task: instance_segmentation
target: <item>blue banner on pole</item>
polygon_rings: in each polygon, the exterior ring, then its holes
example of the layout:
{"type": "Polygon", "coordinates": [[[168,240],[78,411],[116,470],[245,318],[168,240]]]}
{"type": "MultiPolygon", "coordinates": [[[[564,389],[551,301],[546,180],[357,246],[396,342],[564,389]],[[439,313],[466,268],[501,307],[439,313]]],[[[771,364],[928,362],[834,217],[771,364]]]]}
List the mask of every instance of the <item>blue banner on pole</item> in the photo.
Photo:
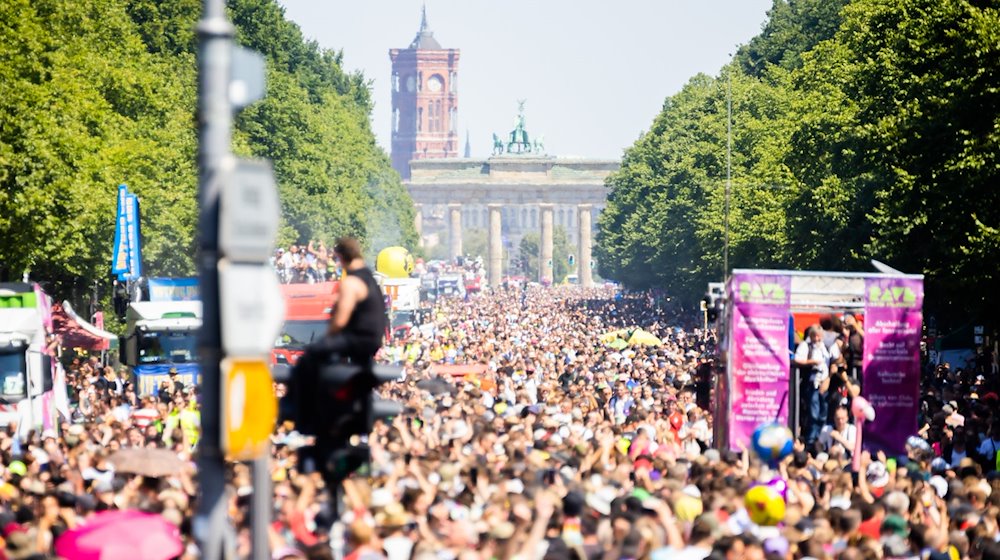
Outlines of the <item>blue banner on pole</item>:
{"type": "Polygon", "coordinates": [[[196,301],[200,299],[197,278],[149,278],[148,283],[149,301],[196,301]]]}
{"type": "Polygon", "coordinates": [[[128,194],[127,198],[126,215],[126,230],[128,241],[128,270],[126,279],[131,280],[139,278],[142,274],[139,203],[137,195],[132,194],[128,194]]]}
{"type": "Polygon", "coordinates": [[[121,277],[128,269],[128,238],[125,232],[126,228],[126,209],[128,196],[127,185],[121,184],[118,189],[116,221],[111,272],[121,277]]]}

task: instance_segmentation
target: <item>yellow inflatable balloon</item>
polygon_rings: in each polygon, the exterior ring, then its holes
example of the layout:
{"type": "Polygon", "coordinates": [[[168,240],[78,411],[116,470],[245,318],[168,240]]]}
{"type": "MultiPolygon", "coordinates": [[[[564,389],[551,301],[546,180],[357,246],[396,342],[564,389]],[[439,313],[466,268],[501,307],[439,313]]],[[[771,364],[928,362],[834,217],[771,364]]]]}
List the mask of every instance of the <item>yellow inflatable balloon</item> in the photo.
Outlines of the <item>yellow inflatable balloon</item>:
{"type": "Polygon", "coordinates": [[[376,262],[376,271],[390,278],[408,278],[414,269],[414,259],[407,249],[403,247],[396,246],[383,249],[378,255],[376,262]]]}
{"type": "Polygon", "coordinates": [[[744,503],[751,520],[758,525],[765,526],[774,526],[784,519],[786,511],[785,501],[777,491],[769,486],[759,485],[751,488],[746,492],[744,503]]]}

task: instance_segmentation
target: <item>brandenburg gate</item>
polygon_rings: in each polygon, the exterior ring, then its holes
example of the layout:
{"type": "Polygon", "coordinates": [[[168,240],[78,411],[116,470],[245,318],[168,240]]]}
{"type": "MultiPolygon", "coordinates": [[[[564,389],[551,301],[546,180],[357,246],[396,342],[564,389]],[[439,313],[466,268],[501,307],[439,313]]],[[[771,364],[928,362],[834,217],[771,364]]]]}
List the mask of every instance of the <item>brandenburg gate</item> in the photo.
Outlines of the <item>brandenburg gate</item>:
{"type": "Polygon", "coordinates": [[[587,288],[593,284],[591,268],[593,235],[597,216],[606,204],[605,178],[620,167],[617,160],[561,158],[538,154],[543,150],[538,144],[528,145],[526,133],[522,143],[516,135],[523,125],[519,124],[506,147],[494,136],[494,155],[486,159],[460,158],[411,160],[410,166],[411,177],[405,184],[416,206],[415,226],[422,242],[436,239],[447,240],[451,259],[462,255],[462,229],[485,228],[488,236],[487,274],[490,286],[497,287],[503,275],[503,246],[516,250],[522,237],[530,231],[540,230],[539,281],[546,285],[553,282],[553,232],[555,227],[565,227],[570,243],[577,247],[576,262],[580,283],[587,288]]]}

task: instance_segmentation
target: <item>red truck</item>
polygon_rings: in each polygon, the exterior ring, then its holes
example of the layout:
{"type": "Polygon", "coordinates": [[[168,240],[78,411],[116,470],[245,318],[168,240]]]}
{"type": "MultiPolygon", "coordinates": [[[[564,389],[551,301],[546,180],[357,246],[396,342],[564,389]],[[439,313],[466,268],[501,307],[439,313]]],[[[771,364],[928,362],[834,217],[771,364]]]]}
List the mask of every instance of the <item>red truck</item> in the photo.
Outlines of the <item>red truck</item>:
{"type": "Polygon", "coordinates": [[[286,305],[286,318],[281,333],[272,351],[272,364],[293,364],[303,352],[306,345],[324,336],[328,327],[331,310],[338,294],[339,282],[326,282],[313,284],[282,284],[281,289],[286,305]]]}

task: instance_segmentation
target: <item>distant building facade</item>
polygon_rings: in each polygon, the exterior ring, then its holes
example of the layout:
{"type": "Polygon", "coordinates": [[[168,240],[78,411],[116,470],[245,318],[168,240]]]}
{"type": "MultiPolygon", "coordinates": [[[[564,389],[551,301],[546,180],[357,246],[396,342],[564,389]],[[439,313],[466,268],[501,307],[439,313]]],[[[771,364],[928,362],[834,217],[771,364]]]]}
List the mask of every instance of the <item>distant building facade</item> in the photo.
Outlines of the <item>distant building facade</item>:
{"type": "Polygon", "coordinates": [[[468,131],[465,138],[464,157],[459,158],[458,111],[458,73],[459,49],[443,49],[428,28],[424,10],[419,31],[407,49],[390,49],[392,65],[392,116],[391,159],[415,205],[415,227],[420,237],[420,245],[429,249],[446,243],[449,259],[463,255],[463,230],[485,230],[487,234],[487,269],[490,286],[498,286],[503,275],[515,273],[511,265],[523,237],[531,231],[539,234],[539,281],[548,284],[562,279],[553,279],[554,259],[568,259],[571,255],[554,254],[554,234],[557,229],[564,230],[573,251],[575,271],[582,286],[592,285],[592,243],[598,216],[606,204],[606,178],[621,166],[618,160],[559,158],[547,155],[543,138],[528,134],[524,112],[525,100],[518,100],[518,115],[512,131],[493,134],[492,158],[472,158],[468,131]]]}
{"type": "Polygon", "coordinates": [[[581,279],[589,284],[592,236],[596,229],[597,217],[606,204],[606,178],[620,167],[619,160],[575,159],[526,154],[522,155],[499,155],[484,159],[468,158],[415,160],[411,162],[411,178],[404,182],[416,206],[415,224],[425,247],[448,242],[450,257],[463,254],[462,230],[483,229],[501,251],[492,254],[495,270],[490,273],[494,281],[511,270],[510,258],[515,256],[521,240],[530,231],[540,232],[542,244],[542,281],[553,281],[549,260],[568,256],[552,254],[552,235],[555,228],[563,228],[571,245],[576,247],[581,279]],[[500,261],[500,253],[509,256],[500,261]]]}
{"type": "Polygon", "coordinates": [[[459,49],[443,49],[427,26],[426,10],[424,11],[418,33],[407,49],[390,49],[392,68],[391,85],[392,93],[391,158],[393,166],[404,180],[410,177],[410,161],[431,158],[455,158],[459,156],[458,113],[458,75],[459,49]]]}

